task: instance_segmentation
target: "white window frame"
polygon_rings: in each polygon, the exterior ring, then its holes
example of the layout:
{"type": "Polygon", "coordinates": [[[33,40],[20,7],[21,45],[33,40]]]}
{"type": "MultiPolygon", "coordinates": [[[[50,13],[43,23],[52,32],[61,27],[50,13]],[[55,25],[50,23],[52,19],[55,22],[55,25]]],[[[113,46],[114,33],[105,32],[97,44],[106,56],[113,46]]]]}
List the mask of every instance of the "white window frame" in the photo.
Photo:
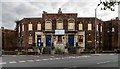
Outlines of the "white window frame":
{"type": "Polygon", "coordinates": [[[83,25],[80,21],[79,26],[79,30],[83,30],[83,25]]]}
{"type": "Polygon", "coordinates": [[[92,30],[92,23],[88,23],[88,30],[92,30]]]}
{"type": "Polygon", "coordinates": [[[45,30],[52,30],[52,20],[50,19],[46,19],[45,22],[45,30]],[[50,28],[48,28],[46,27],[49,22],[50,24],[50,28]]]}
{"type": "Polygon", "coordinates": [[[18,31],[20,34],[21,29],[20,31],[20,24],[18,27],[18,31]]]}
{"type": "Polygon", "coordinates": [[[41,30],[41,23],[39,21],[37,25],[37,30],[41,30]]]}
{"type": "Polygon", "coordinates": [[[24,31],[24,24],[22,24],[22,31],[24,31]]]}
{"type": "Polygon", "coordinates": [[[63,29],[63,20],[62,19],[58,19],[56,20],[57,24],[56,25],[57,29],[63,29]],[[58,21],[61,20],[61,22],[58,21]]]}
{"type": "Polygon", "coordinates": [[[31,31],[33,30],[33,26],[31,22],[28,24],[28,30],[31,31]]]}
{"type": "Polygon", "coordinates": [[[71,18],[69,18],[68,21],[68,30],[75,30],[75,19],[71,18]],[[73,22],[70,22],[70,20],[73,20],[73,22]],[[73,29],[72,27],[73,25],[73,29]]]}

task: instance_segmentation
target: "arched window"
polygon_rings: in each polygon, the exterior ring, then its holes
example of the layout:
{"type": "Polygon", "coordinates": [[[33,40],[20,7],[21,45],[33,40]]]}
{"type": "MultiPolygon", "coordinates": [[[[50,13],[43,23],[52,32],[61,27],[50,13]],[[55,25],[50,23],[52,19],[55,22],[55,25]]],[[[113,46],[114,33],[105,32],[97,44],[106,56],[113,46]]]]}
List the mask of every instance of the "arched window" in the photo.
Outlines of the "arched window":
{"type": "Polygon", "coordinates": [[[52,20],[50,19],[46,19],[45,22],[45,30],[52,30],[52,20]]]}
{"type": "Polygon", "coordinates": [[[63,29],[63,20],[61,19],[57,19],[56,22],[57,22],[56,27],[58,29],[63,29]]]}
{"type": "Polygon", "coordinates": [[[71,18],[69,19],[68,20],[68,30],[74,30],[75,28],[75,19],[71,18]]]}

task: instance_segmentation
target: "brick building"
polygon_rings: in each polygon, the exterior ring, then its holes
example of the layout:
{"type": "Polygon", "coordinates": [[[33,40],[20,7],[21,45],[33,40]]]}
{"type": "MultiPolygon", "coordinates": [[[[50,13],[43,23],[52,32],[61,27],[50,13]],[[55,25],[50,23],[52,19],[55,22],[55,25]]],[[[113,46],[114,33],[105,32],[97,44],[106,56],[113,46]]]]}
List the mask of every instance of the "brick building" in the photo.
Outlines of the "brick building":
{"type": "MultiPolygon", "coordinates": [[[[42,18],[25,18],[17,22],[16,31],[17,29],[18,36],[18,40],[19,44],[17,45],[22,45],[20,46],[24,49],[33,49],[34,45],[38,47],[50,48],[50,49],[54,46],[56,48],[58,47],[62,49],[63,50],[68,49],[68,51],[72,50],[73,52],[78,47],[80,47],[81,51],[85,51],[83,50],[88,49],[92,50],[95,49],[95,18],[93,17],[77,17],[77,13],[61,13],[63,12],[59,9],[58,13],[48,13],[44,11],[42,15],[42,18]]],[[[103,21],[97,19],[97,48],[102,48],[103,46],[103,32],[103,21]],[[99,34],[100,36],[100,37],[98,36],[99,34]]]]}
{"type": "Polygon", "coordinates": [[[15,51],[13,50],[17,49],[17,38],[16,40],[17,36],[17,32],[14,30],[4,29],[2,26],[2,44],[1,42],[2,46],[2,49],[5,51],[15,51]]]}

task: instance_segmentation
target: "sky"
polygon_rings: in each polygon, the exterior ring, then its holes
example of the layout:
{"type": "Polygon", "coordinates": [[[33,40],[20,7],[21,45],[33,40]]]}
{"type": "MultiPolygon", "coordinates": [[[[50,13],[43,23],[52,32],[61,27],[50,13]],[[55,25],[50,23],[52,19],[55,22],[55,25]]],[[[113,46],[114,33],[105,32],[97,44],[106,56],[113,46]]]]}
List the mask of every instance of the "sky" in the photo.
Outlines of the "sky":
{"type": "MultiPolygon", "coordinates": [[[[42,17],[43,10],[44,11],[45,11],[49,13],[57,13],[59,8],[61,8],[63,13],[78,13],[78,17],[95,17],[95,9],[100,1],[98,0],[1,0],[0,5],[0,28],[1,26],[6,28],[7,29],[14,29],[15,27],[15,20],[20,20],[24,18],[36,17],[39,18],[37,17],[42,17]]],[[[117,17],[118,17],[118,6],[115,6],[115,11],[107,10],[101,10],[102,5],[97,8],[97,18],[98,18],[104,21],[114,19],[117,17]]]]}

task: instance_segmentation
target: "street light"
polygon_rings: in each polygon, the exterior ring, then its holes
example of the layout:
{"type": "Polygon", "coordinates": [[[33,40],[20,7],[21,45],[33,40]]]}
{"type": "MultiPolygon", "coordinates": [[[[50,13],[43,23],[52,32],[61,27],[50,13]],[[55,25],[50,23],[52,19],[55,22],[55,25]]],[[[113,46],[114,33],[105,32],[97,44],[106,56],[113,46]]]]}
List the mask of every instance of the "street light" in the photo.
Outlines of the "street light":
{"type": "Polygon", "coordinates": [[[97,53],[96,50],[97,46],[96,45],[97,45],[96,40],[97,42],[97,37],[96,39],[97,33],[96,35],[97,31],[96,32],[97,28],[96,29],[97,23],[96,25],[97,21],[97,9],[99,5],[100,7],[100,5],[99,3],[95,9],[95,54],[97,53]]]}

